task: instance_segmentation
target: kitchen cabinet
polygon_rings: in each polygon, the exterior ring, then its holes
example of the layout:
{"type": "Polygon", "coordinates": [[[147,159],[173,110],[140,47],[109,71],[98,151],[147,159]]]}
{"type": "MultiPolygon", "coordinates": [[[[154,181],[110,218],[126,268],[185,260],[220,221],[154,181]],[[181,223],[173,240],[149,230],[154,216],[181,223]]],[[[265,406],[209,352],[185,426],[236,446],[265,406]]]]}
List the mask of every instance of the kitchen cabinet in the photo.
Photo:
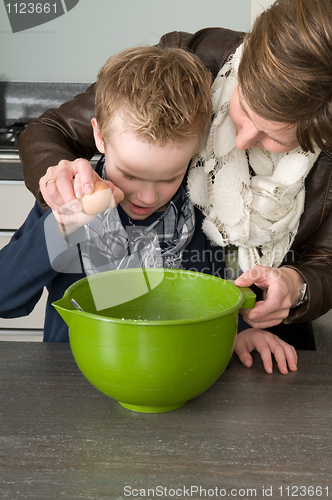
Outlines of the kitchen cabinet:
{"type": "Polygon", "coordinates": [[[6,231],[10,234],[21,226],[25,220],[34,203],[34,198],[32,194],[25,186],[24,181],[4,180],[0,180],[0,225],[1,231],[6,231]]]}

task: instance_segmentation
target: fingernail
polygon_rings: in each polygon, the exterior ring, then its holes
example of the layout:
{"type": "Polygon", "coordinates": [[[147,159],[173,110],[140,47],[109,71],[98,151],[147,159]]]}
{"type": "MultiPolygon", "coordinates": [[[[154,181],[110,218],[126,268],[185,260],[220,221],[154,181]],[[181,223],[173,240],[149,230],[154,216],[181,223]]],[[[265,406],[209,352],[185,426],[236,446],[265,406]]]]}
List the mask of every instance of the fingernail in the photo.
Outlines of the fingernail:
{"type": "Polygon", "coordinates": [[[83,197],[83,193],[81,191],[77,191],[75,192],[75,196],[77,199],[81,199],[83,197]]]}
{"type": "Polygon", "coordinates": [[[245,366],[250,367],[251,366],[251,362],[248,358],[247,360],[245,360],[244,364],[245,362],[245,366]]]}
{"type": "Polygon", "coordinates": [[[259,317],[260,316],[256,313],[251,313],[253,314],[249,314],[249,318],[252,320],[253,320],[259,317]]]}
{"type": "Polygon", "coordinates": [[[94,185],[90,184],[86,184],[83,186],[83,190],[84,194],[90,194],[92,193],[94,189],[94,185]]]}
{"type": "Polygon", "coordinates": [[[70,208],[74,213],[80,213],[81,211],[81,206],[77,204],[73,204],[70,208]]]}

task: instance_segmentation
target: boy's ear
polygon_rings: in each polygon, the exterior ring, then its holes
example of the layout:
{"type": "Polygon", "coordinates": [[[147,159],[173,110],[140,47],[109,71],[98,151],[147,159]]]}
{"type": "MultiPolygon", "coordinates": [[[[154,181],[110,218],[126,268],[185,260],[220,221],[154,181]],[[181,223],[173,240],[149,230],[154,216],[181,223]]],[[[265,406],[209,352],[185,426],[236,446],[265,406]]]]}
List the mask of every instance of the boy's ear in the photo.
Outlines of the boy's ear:
{"type": "Polygon", "coordinates": [[[95,140],[96,146],[100,153],[104,154],[105,152],[105,148],[101,133],[99,127],[97,123],[96,118],[93,118],[91,121],[93,129],[94,138],[95,140]]]}

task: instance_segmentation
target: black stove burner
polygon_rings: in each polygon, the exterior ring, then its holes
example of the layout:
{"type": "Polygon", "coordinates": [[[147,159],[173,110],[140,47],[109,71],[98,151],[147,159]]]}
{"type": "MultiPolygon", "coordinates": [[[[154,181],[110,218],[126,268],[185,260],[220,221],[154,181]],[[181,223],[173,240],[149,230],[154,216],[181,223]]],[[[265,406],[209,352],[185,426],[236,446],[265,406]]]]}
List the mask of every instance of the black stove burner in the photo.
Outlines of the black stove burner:
{"type": "Polygon", "coordinates": [[[0,150],[4,150],[11,149],[17,150],[17,140],[19,135],[25,128],[29,124],[26,122],[14,122],[8,121],[5,125],[0,127],[0,150]]]}

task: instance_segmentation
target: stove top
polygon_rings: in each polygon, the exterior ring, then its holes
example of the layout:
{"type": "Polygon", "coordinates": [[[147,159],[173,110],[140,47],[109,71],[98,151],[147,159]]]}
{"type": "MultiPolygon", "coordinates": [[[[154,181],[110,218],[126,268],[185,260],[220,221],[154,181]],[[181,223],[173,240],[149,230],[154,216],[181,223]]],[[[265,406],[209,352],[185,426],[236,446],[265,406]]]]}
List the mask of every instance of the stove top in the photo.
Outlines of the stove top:
{"type": "Polygon", "coordinates": [[[18,150],[17,140],[20,133],[25,129],[29,122],[13,121],[10,120],[9,123],[7,123],[0,128],[0,151],[13,152],[17,152],[18,150]]]}
{"type": "Polygon", "coordinates": [[[26,127],[32,121],[41,115],[45,110],[59,107],[62,103],[71,99],[76,95],[86,90],[89,84],[83,83],[64,83],[32,82],[12,82],[0,81],[0,181],[15,180],[23,181],[23,172],[19,157],[17,139],[19,135],[26,127]]]}
{"type": "Polygon", "coordinates": [[[0,127],[0,182],[7,181],[23,181],[23,168],[20,161],[17,140],[19,135],[25,128],[29,122],[25,122],[12,120],[8,120],[5,124],[0,127]]]}

